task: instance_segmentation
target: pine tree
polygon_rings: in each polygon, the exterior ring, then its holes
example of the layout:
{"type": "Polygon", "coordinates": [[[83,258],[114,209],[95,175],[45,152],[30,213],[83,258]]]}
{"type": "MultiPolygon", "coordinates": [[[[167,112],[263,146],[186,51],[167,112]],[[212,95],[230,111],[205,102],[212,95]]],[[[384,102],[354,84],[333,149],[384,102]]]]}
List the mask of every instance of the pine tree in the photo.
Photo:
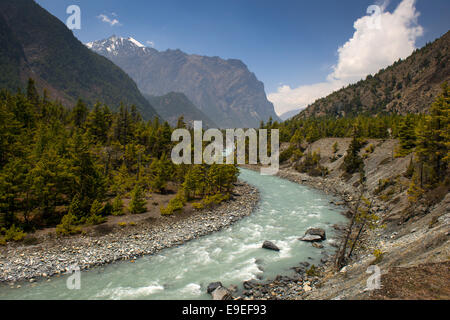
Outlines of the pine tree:
{"type": "Polygon", "coordinates": [[[398,130],[398,135],[400,143],[399,149],[396,155],[403,157],[407,155],[412,152],[416,145],[415,122],[413,121],[413,117],[408,115],[401,121],[398,130]]]}
{"type": "Polygon", "coordinates": [[[27,98],[34,106],[38,106],[39,102],[39,95],[36,89],[34,80],[31,78],[29,78],[27,86],[27,98]]]}
{"type": "Polygon", "coordinates": [[[445,177],[448,166],[449,142],[448,138],[450,129],[450,87],[444,82],[442,94],[435,100],[430,109],[430,113],[424,120],[420,122],[416,129],[417,141],[416,154],[420,172],[420,187],[423,188],[425,183],[431,186],[440,181],[445,177]]]}
{"type": "Polygon", "coordinates": [[[94,200],[94,201],[91,206],[89,217],[87,217],[86,222],[88,224],[93,225],[97,225],[103,223],[106,219],[101,216],[104,207],[103,206],[98,200],[94,200]]]}
{"type": "Polygon", "coordinates": [[[116,196],[113,201],[112,206],[112,215],[116,216],[120,216],[124,214],[123,206],[123,202],[120,196],[116,196]]]}
{"type": "Polygon", "coordinates": [[[359,155],[359,153],[362,147],[362,145],[359,138],[358,137],[357,129],[355,127],[354,131],[353,138],[347,151],[347,154],[344,159],[344,167],[346,172],[350,174],[352,174],[359,171],[363,170],[364,165],[364,161],[363,160],[359,155]]]}
{"type": "Polygon", "coordinates": [[[144,193],[139,185],[136,185],[131,194],[131,201],[129,205],[129,210],[132,214],[136,214],[143,213],[147,211],[146,205],[146,201],[144,197],[144,193]]]}
{"type": "Polygon", "coordinates": [[[87,118],[88,113],[88,109],[84,103],[80,98],[77,102],[76,106],[73,108],[72,113],[72,117],[74,125],[79,128],[80,127],[84,124],[87,118]]]}

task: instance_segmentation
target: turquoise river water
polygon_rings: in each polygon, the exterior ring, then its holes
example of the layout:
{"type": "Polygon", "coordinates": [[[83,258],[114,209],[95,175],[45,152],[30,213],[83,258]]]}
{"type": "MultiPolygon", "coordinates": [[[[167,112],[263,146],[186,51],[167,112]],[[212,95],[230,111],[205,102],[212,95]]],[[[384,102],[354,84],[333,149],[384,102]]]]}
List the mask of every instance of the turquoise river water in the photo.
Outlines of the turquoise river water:
{"type": "Polygon", "coordinates": [[[69,290],[66,285],[67,275],[33,283],[23,283],[20,288],[0,287],[0,299],[210,299],[205,287],[211,282],[220,281],[225,285],[238,284],[261,276],[267,280],[279,274],[289,275],[293,266],[297,266],[302,261],[307,261],[312,264],[318,264],[323,250],[331,253],[336,250],[331,244],[334,240],[333,224],[346,222],[346,218],[340,213],[343,209],[330,204],[332,197],[310,188],[303,186],[272,176],[262,176],[257,172],[241,169],[240,179],[258,188],[261,195],[259,207],[249,216],[223,230],[186,243],[182,246],[166,249],[154,255],[142,257],[134,263],[120,262],[80,272],[81,288],[77,290],[69,290]],[[327,233],[327,240],[323,242],[324,249],[313,248],[311,244],[297,240],[311,226],[324,228],[327,233]],[[260,248],[264,240],[270,240],[280,247],[280,253],[260,248]],[[263,271],[258,268],[258,264],[263,266],[263,271]]]}

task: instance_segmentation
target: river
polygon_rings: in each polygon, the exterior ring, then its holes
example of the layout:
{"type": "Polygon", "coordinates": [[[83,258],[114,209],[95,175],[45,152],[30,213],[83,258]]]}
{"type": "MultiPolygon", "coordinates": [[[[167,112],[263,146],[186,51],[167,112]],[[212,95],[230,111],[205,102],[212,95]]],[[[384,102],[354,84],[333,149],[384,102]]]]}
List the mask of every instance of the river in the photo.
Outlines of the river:
{"type": "Polygon", "coordinates": [[[210,299],[205,287],[211,282],[220,281],[226,286],[259,277],[270,279],[279,274],[287,275],[291,272],[290,267],[298,265],[302,261],[307,261],[312,264],[318,264],[323,250],[330,254],[336,250],[330,243],[335,242],[333,224],[346,222],[346,218],[341,214],[342,208],[330,204],[332,197],[316,190],[272,176],[263,176],[256,172],[241,168],[240,179],[258,188],[262,197],[259,206],[250,216],[243,219],[226,229],[186,243],[182,246],[166,249],[154,255],[139,258],[135,263],[127,262],[120,262],[80,272],[81,288],[77,290],[68,290],[66,283],[68,275],[39,281],[35,283],[23,283],[20,288],[0,287],[0,299],[210,299]],[[327,233],[327,240],[323,242],[324,249],[317,249],[308,243],[297,240],[311,226],[324,228],[327,233]],[[280,253],[260,248],[264,240],[270,240],[280,248],[280,253]]]}

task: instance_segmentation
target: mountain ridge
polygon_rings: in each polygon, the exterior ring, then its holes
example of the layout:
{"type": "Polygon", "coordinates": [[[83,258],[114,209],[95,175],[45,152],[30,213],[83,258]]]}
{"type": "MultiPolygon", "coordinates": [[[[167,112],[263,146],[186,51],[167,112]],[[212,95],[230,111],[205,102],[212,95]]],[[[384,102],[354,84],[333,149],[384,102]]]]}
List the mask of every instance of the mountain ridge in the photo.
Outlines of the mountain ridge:
{"type": "Polygon", "coordinates": [[[263,85],[241,60],[233,59],[224,60],[218,57],[209,57],[198,55],[189,55],[178,49],[174,50],[159,51],[153,48],[134,46],[126,38],[113,36],[109,38],[92,42],[85,44],[96,52],[108,58],[128,73],[135,81],[142,92],[148,95],[159,96],[172,92],[183,92],[195,106],[221,127],[258,127],[261,121],[267,121],[271,116],[274,121],[279,119],[274,110],[273,104],[267,100],[263,85]]]}
{"type": "Polygon", "coordinates": [[[426,112],[433,101],[440,92],[442,83],[450,80],[450,31],[447,31],[444,35],[421,48],[414,51],[410,56],[403,60],[399,60],[389,67],[382,69],[374,76],[370,75],[365,79],[334,92],[327,96],[317,100],[302,111],[295,118],[327,116],[341,117],[363,113],[373,114],[384,113],[396,113],[401,114],[426,112]]]}
{"type": "Polygon", "coordinates": [[[152,96],[144,94],[144,96],[156,110],[171,126],[176,126],[178,121],[179,117],[183,116],[186,123],[192,127],[193,127],[193,121],[202,121],[204,126],[204,127],[215,128],[218,126],[201,111],[182,93],[175,92],[171,92],[161,96],[152,96]]]}
{"type": "Polygon", "coordinates": [[[0,39],[2,43],[0,50],[0,85],[4,88],[14,90],[25,87],[26,82],[30,77],[34,79],[39,90],[47,89],[50,98],[56,99],[69,106],[74,106],[78,98],[83,99],[88,105],[92,105],[98,101],[105,103],[114,109],[122,102],[127,105],[135,105],[145,118],[152,118],[158,114],[138,90],[137,86],[127,74],[110,61],[86,48],[61,21],[52,15],[32,0],[22,0],[8,1],[2,0],[0,4],[0,39]]]}

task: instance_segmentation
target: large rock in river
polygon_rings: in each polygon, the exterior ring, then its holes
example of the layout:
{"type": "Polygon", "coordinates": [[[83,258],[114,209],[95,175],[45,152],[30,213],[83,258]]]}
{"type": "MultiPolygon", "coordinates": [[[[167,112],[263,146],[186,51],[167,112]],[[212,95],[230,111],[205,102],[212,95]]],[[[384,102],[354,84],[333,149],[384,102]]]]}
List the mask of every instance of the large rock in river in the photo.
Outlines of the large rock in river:
{"type": "Polygon", "coordinates": [[[276,251],[280,251],[280,249],[273,243],[269,241],[264,241],[263,246],[262,244],[262,248],[276,251]]]}
{"type": "Polygon", "coordinates": [[[232,300],[233,298],[231,292],[226,288],[222,286],[221,286],[217,288],[211,293],[213,300],[232,300]]]}
{"type": "Polygon", "coordinates": [[[326,239],[326,234],[324,229],[318,228],[309,228],[305,233],[305,235],[301,238],[298,240],[312,242],[322,241],[326,239]]]}
{"type": "Polygon", "coordinates": [[[209,284],[207,288],[207,293],[211,294],[212,292],[218,288],[223,286],[221,282],[213,282],[209,284]]]}

